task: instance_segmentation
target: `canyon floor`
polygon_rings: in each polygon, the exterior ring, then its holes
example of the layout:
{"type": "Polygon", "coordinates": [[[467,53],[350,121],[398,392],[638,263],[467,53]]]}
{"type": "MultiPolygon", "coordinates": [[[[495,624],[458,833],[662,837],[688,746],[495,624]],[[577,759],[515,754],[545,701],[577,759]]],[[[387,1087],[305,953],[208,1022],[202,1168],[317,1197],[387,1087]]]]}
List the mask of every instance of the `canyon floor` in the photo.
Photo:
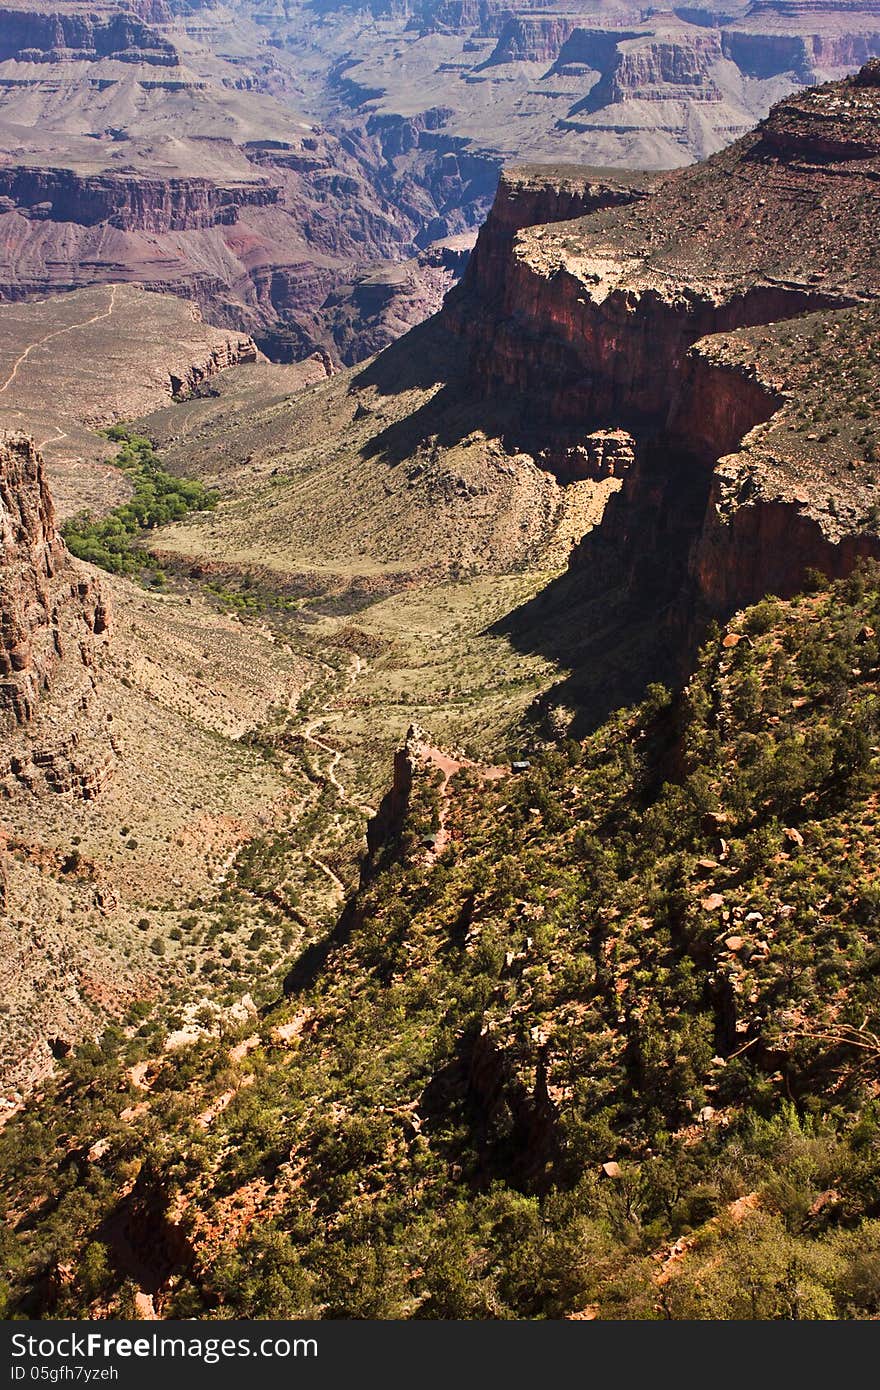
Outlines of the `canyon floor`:
{"type": "MultiPolygon", "coordinates": [[[[54,1054],[140,998],[176,998],[233,1009],[250,989],[258,1000],[272,993],[276,965],[301,943],[321,934],[356,881],[366,823],[385,791],[393,756],[413,719],[428,725],[442,745],[480,759],[510,737],[533,698],[565,672],[541,654],[518,651],[497,625],[560,572],[572,543],[601,515],[612,481],[563,489],[526,456],[508,453],[497,434],[474,429],[457,449],[426,445],[404,461],[386,455],[384,441],[435,414],[438,431],[450,410],[438,369],[448,357],[442,329],[433,325],[382,364],[309,384],[305,367],[253,362],[212,374],[192,399],[166,405],[135,423],[156,441],[168,466],[220,490],[217,509],[150,535],[145,561],[153,587],[103,576],[114,616],[112,645],[99,666],[118,766],[108,791],[83,806],[65,796],[16,798],[3,813],[7,872],[4,1063],[7,1102],[52,1067],[54,1054]],[[272,857],[275,928],[267,933],[259,893],[229,918],[226,887],[264,854],[272,857]]],[[[24,330],[9,349],[9,423],[29,422],[40,436],[55,419],[88,444],[72,468],[58,446],[48,454],[47,475],[67,512],[122,503],[131,484],[109,460],[115,445],[83,423],[121,414],[119,398],[100,398],[89,355],[73,357],[84,373],[65,371],[55,345],[93,330],[81,317],[110,298],[104,290],[11,311],[24,330]],[[50,416],[35,407],[47,372],[58,382],[50,416]]],[[[168,397],[168,363],[212,347],[216,333],[187,318],[197,342],[170,342],[182,305],[127,289],[109,351],[123,367],[125,406],[168,397]],[[168,330],[162,348],[142,330],[146,321],[168,330]]]]}

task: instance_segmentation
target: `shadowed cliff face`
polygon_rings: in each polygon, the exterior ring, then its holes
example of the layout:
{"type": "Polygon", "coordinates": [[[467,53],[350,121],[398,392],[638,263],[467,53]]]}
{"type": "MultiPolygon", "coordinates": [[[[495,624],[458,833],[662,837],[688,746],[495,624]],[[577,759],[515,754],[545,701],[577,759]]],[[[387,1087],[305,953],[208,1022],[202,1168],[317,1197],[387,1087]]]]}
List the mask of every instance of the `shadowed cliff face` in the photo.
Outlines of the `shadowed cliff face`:
{"type": "Polygon", "coordinates": [[[29,438],[15,434],[0,442],[0,727],[5,739],[0,763],[0,795],[9,795],[22,784],[33,789],[72,790],[87,797],[95,794],[113,765],[112,747],[106,728],[98,734],[99,748],[89,747],[102,721],[94,702],[96,684],[95,663],[98,643],[109,627],[109,610],[98,583],[73,562],[55,527],[53,506],[43,477],[42,462],[29,438]]]}
{"type": "MultiPolygon", "coordinates": [[[[880,297],[880,275],[870,223],[880,165],[880,92],[873,63],[856,78],[784,101],[752,135],[703,165],[623,189],[588,172],[526,170],[506,176],[462,287],[447,300],[446,321],[469,345],[471,388],[487,402],[502,400],[521,423],[520,442],[564,481],[562,461],[586,449],[596,429],[626,430],[634,441],[622,488],[610,501],[602,525],[573,552],[570,576],[508,626],[526,644],[553,645],[557,604],[569,609],[564,642],[581,644],[581,669],[596,661],[590,633],[604,633],[611,608],[621,622],[642,624],[655,666],[661,641],[663,674],[679,674],[708,616],[723,616],[771,591],[786,597],[798,591],[811,567],[839,578],[863,556],[880,553],[872,474],[858,463],[873,446],[864,431],[835,429],[835,442],[808,427],[823,393],[856,419],[870,417],[870,401],[858,399],[840,363],[862,359],[876,322],[854,308],[880,297]],[[835,351],[826,351],[822,334],[834,323],[835,351]],[[539,447],[552,434],[555,448],[539,447]]],[[[638,690],[639,673],[629,660],[626,695],[638,690]]]]}

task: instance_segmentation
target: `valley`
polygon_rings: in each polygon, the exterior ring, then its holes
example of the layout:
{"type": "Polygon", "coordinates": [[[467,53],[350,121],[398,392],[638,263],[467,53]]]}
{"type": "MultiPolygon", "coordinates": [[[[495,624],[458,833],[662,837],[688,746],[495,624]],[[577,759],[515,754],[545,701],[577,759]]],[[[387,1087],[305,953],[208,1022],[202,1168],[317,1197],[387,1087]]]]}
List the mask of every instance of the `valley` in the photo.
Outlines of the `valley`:
{"type": "Polygon", "coordinates": [[[252,336],[274,361],[295,362],[321,348],[338,366],[363,360],[439,309],[444,294],[460,277],[504,164],[523,161],[664,170],[706,157],[745,133],[792,89],[843,76],[880,52],[880,19],[875,0],[828,0],[824,5],[770,1],[650,12],[610,0],[588,5],[567,0],[551,9],[442,0],[358,6],[247,0],[125,5],[121,0],[9,0],[0,11],[0,297],[11,302],[105,284],[136,284],[195,302],[209,322],[252,336]]]}
{"type": "Polygon", "coordinates": [[[10,326],[0,362],[2,837],[4,1263],[8,1312],[29,1317],[759,1319],[877,1317],[878,1115],[877,885],[880,362],[875,206],[880,139],[880,60],[851,76],[790,95],[737,141],[698,163],[646,174],[560,162],[508,166],[463,276],[434,315],[366,361],[339,368],[316,338],[300,363],[268,362],[254,335],[124,279],[0,307],[10,326]],[[68,553],[92,525],[120,526],[127,564],[115,574],[68,553]],[[105,335],[117,394],[103,389],[96,334],[105,335]]]}

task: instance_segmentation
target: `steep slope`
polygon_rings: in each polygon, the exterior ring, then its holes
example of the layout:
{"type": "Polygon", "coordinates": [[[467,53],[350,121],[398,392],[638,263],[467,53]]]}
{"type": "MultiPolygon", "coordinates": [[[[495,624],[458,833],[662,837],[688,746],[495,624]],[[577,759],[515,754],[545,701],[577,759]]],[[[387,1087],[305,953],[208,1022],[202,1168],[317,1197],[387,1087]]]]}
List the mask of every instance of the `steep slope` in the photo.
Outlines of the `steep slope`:
{"type": "Polygon", "coordinates": [[[113,744],[104,709],[96,699],[96,649],[109,626],[109,606],[98,582],[74,566],[55,527],[53,506],[43,476],[41,460],[30,439],[21,435],[6,435],[0,445],[0,513],[2,556],[0,571],[0,718],[4,735],[0,769],[0,783],[7,798],[22,786],[96,796],[115,764],[113,744]]]}
{"type": "Polygon", "coordinates": [[[261,374],[231,373],[218,380],[216,396],[145,418],[141,427],[159,443],[168,465],[224,492],[218,510],[190,518],[151,537],[150,546],[166,568],[238,578],[248,574],[257,585],[308,601],[328,600],[340,610],[355,612],[388,594],[441,580],[553,566],[600,513],[611,484],[589,481],[569,490],[504,439],[505,411],[474,411],[456,360],[459,344],[434,320],[417,329],[365,367],[311,385],[291,396],[261,374]]]}
{"type": "Polygon", "coordinates": [[[223,1041],[204,1036],[169,1061],[155,1035],[117,1036],[75,1058],[25,1122],[12,1122],[0,1141],[10,1184],[12,1310],[37,1315],[130,1314],[136,1291],[162,1316],[816,1318],[876,1316],[877,1164],[877,851],[871,832],[878,788],[877,570],[831,591],[747,611],[710,642],[680,703],[656,686],[640,708],[622,711],[588,740],[536,754],[522,775],[449,758],[414,734],[398,759],[394,793],[373,825],[361,889],[330,937],[299,959],[287,980],[288,999],[223,1041]],[[70,1157],[50,1218],[30,1214],[54,1175],[58,1143],[70,1157]],[[69,1281],[69,1264],[89,1275],[69,1281]]]}
{"type": "MultiPolygon", "coordinates": [[[[596,476],[598,445],[619,430],[630,436],[624,480],[602,523],[573,557],[572,574],[556,605],[561,621],[580,574],[581,620],[589,631],[589,607],[622,599],[667,647],[667,661],[707,615],[723,615],[768,591],[794,594],[811,566],[832,575],[846,573],[858,556],[878,551],[875,378],[878,266],[873,246],[880,121],[880,89],[876,62],[842,84],[829,85],[781,103],[752,135],[699,166],[659,178],[647,196],[570,221],[535,226],[534,171],[512,172],[480,237],[463,286],[450,296],[442,320],[469,344],[471,390],[488,402],[502,397],[513,422],[509,438],[563,478],[596,476]],[[833,433],[820,427],[827,409],[822,397],[835,401],[833,433]]],[[[564,170],[544,175],[551,188],[565,188],[564,170]]]]}

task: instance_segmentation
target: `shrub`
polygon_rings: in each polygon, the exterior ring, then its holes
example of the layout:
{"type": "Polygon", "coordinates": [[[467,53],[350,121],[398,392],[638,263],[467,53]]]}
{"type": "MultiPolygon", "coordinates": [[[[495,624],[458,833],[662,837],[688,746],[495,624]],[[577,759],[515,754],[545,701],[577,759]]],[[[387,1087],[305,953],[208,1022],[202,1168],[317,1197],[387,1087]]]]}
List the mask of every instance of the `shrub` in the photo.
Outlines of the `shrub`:
{"type": "MultiPolygon", "coordinates": [[[[81,513],[64,523],[61,534],[72,553],[78,558],[117,574],[132,575],[145,563],[132,542],[145,531],[178,520],[191,511],[208,509],[216,506],[216,494],[208,491],[200,481],[177,478],[163,468],[149,440],[127,432],[123,426],[115,426],[106,432],[109,439],[124,441],[125,446],[116,456],[115,465],[129,477],[133,486],[133,494],[129,501],[103,517],[95,518],[89,513],[81,513]]],[[[163,585],[166,578],[157,571],[153,579],[163,585]]]]}

